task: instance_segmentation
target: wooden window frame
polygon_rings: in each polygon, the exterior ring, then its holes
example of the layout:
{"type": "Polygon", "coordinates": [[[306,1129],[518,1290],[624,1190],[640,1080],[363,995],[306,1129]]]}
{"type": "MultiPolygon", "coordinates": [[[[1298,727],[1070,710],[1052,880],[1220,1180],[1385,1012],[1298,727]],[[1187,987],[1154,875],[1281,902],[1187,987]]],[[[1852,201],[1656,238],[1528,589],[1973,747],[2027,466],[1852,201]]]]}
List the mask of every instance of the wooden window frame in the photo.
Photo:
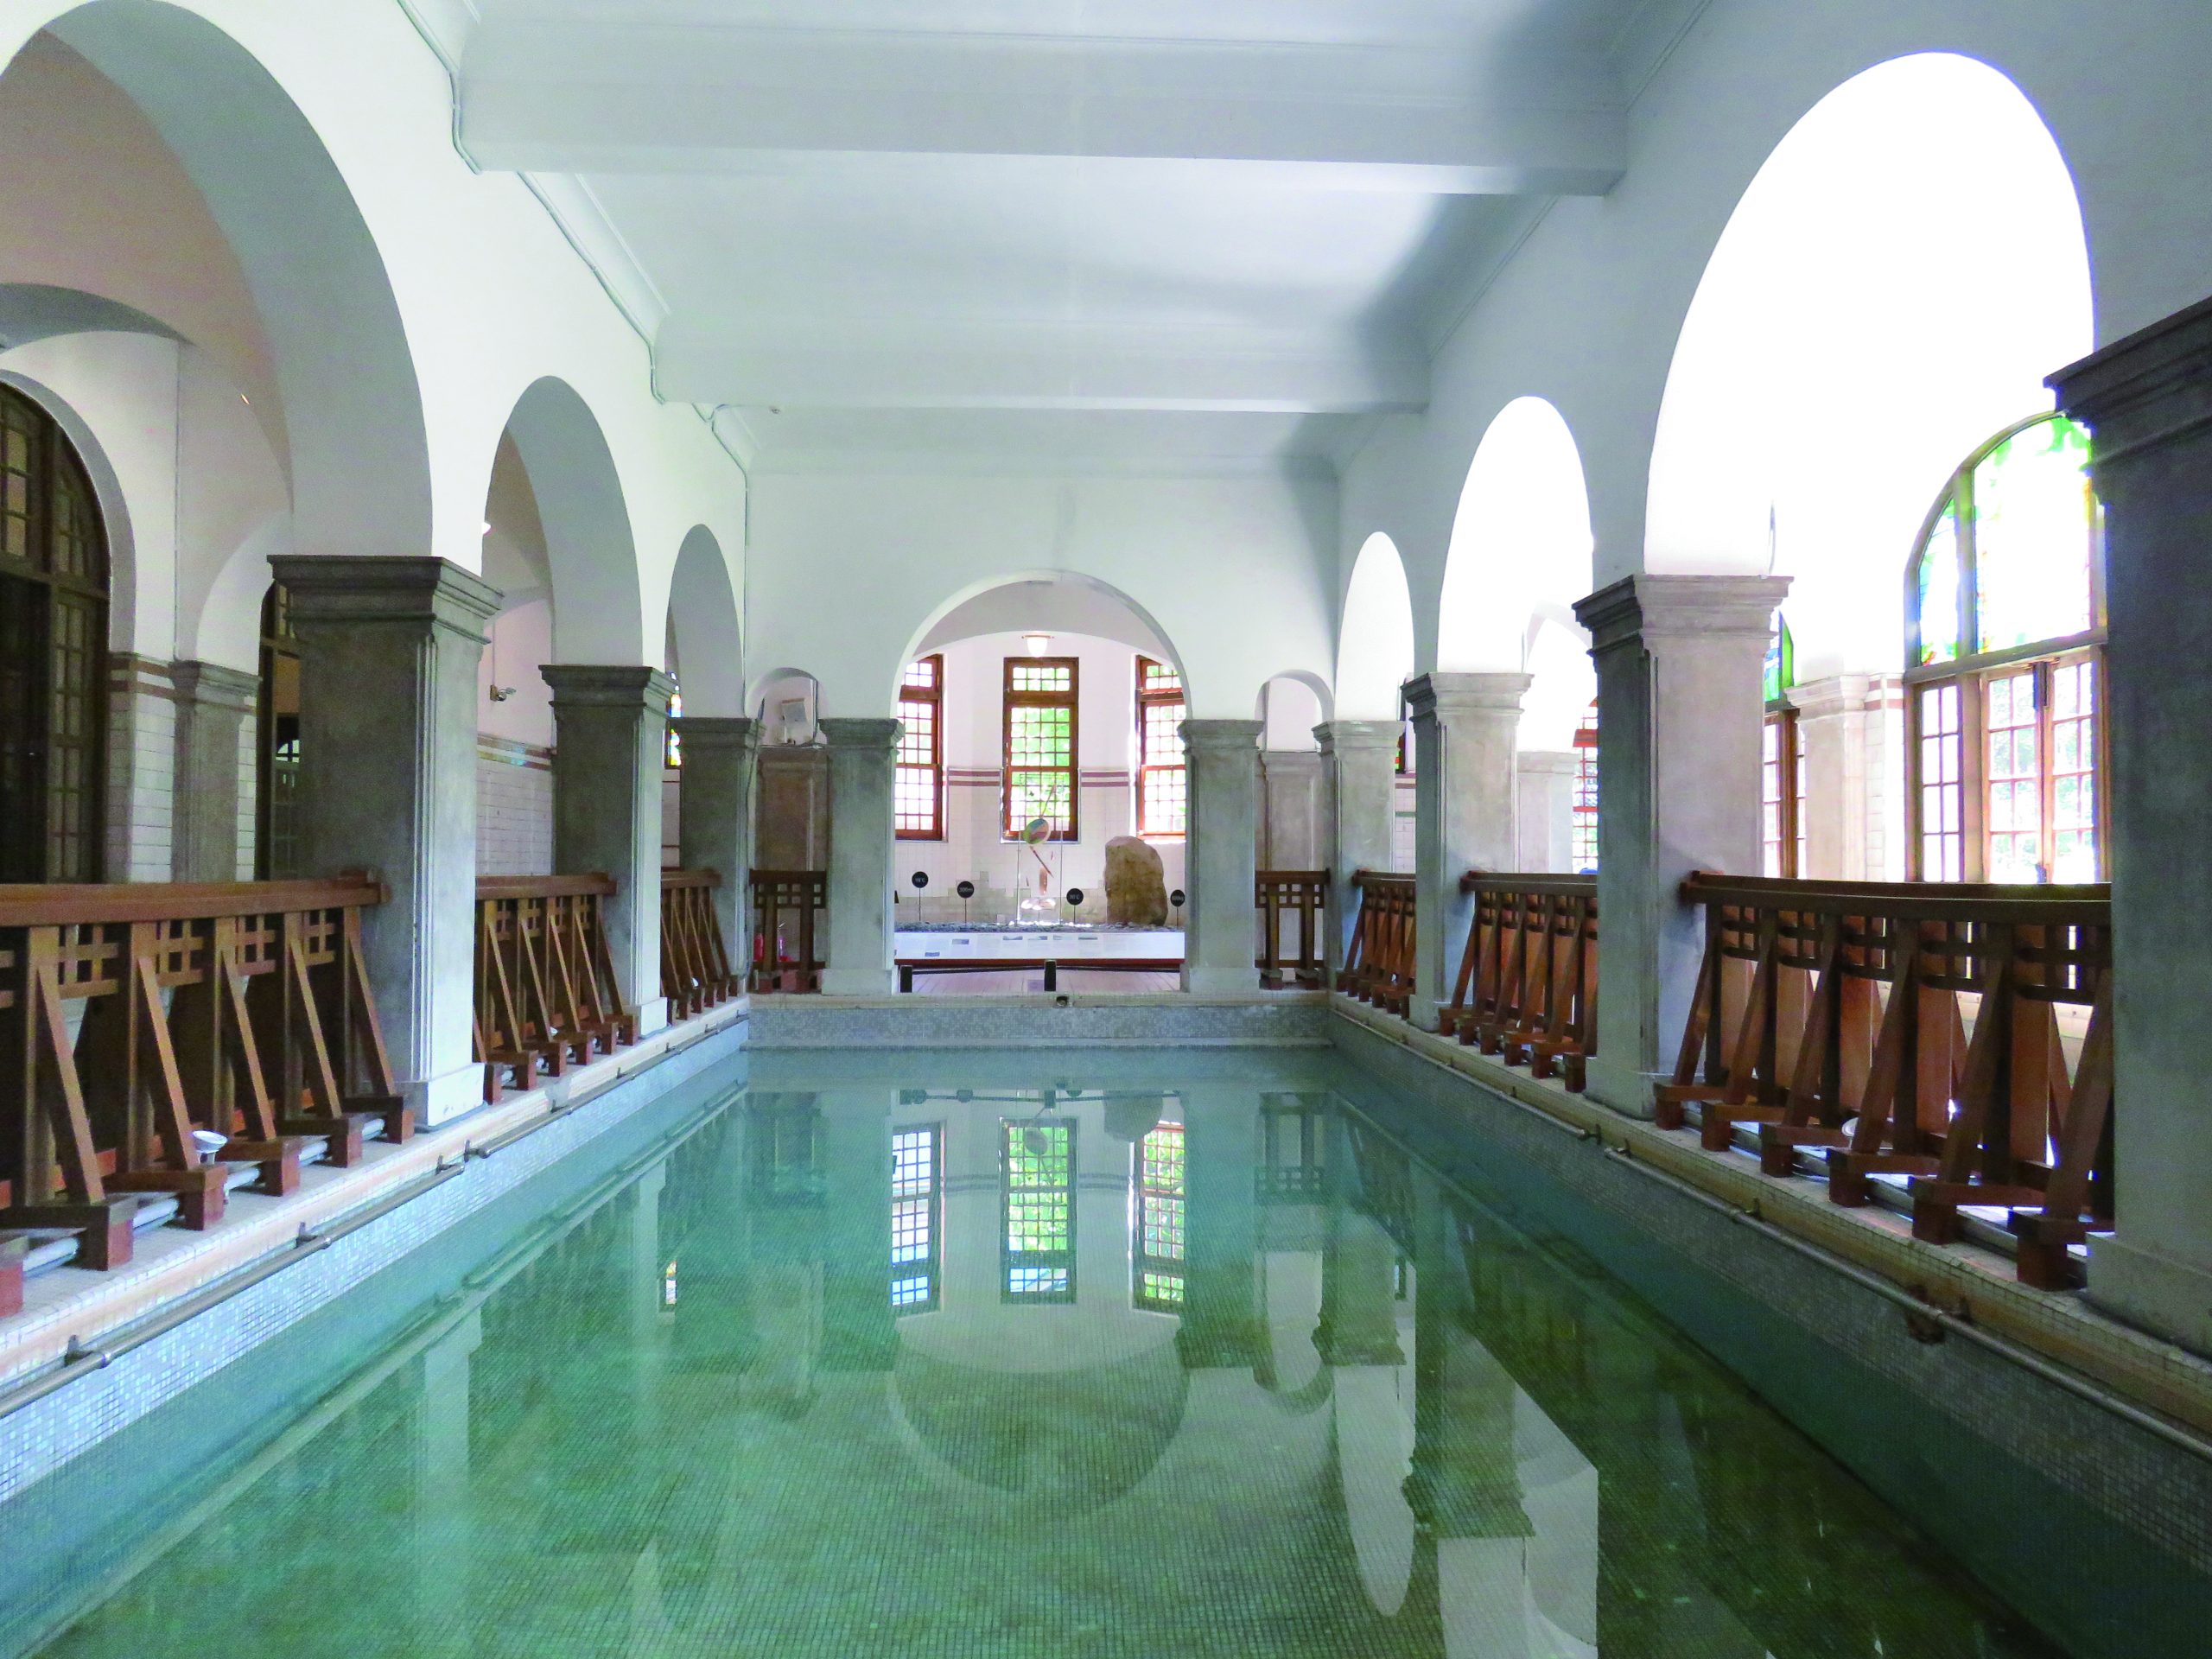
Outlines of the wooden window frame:
{"type": "Polygon", "coordinates": [[[1570,861],[1579,874],[1585,867],[1578,856],[1581,823],[1586,817],[1591,823],[1590,839],[1592,854],[1587,868],[1595,868],[1599,865],[1602,850],[1601,818],[1602,783],[1599,776],[1599,711],[1593,702],[1573,738],[1578,761],[1570,805],[1570,861]],[[1592,798],[1587,807],[1582,802],[1583,786],[1587,781],[1592,798]]]}
{"type": "Polygon", "coordinates": [[[1077,1193],[1080,1186],[1077,1122],[1072,1118],[1043,1124],[1036,1120],[1001,1119],[1000,1130],[1001,1246],[1000,1292],[1003,1303],[1046,1305],[1075,1303],[1077,1294],[1077,1193]],[[1066,1138],[1066,1178],[1065,1182],[1018,1186],[1014,1179],[1013,1139],[1033,1127],[1064,1132],[1066,1138]],[[1013,1243],[1016,1205],[1026,1198],[1034,1201],[1056,1198],[1063,1208],[1065,1243],[1055,1250],[1016,1249],[1013,1243]],[[1056,1287],[1015,1288],[1014,1276],[1017,1271],[1065,1274],[1065,1283],[1056,1287]]]}
{"type": "Polygon", "coordinates": [[[37,751],[25,801],[9,803],[10,862],[24,866],[20,874],[37,881],[99,882],[105,875],[111,664],[108,639],[111,598],[111,550],[99,497],[81,458],[55,416],[28,395],[0,385],[0,397],[20,410],[28,439],[24,557],[10,556],[0,541],[0,575],[37,592],[37,616],[28,619],[28,632],[36,633],[36,709],[16,741],[37,751]],[[78,860],[63,868],[54,817],[54,769],[63,751],[70,750],[81,769],[78,860]],[[61,537],[56,526],[65,485],[81,502],[86,571],[80,575],[57,569],[61,537]],[[82,668],[67,689],[58,683],[54,668],[60,639],[55,623],[64,609],[77,613],[83,625],[82,668]],[[82,740],[73,743],[56,729],[56,714],[65,696],[82,698],[82,740]]]}
{"type": "Polygon", "coordinates": [[[931,684],[928,689],[908,685],[903,671],[898,702],[902,721],[906,708],[924,703],[931,709],[930,757],[925,766],[903,760],[904,731],[901,734],[901,758],[894,766],[894,825],[899,815],[897,804],[896,772],[928,771],[930,778],[931,822],[927,826],[895,828],[895,839],[904,841],[942,842],[947,838],[944,727],[945,668],[942,652],[916,659],[916,664],[931,666],[931,684]]]}
{"type": "Polygon", "coordinates": [[[1023,827],[1011,821],[1016,773],[1065,772],[1068,785],[1069,811],[1066,830],[1048,835],[1048,842],[1071,843],[1079,841],[1081,812],[1080,660],[1074,657],[1006,657],[1002,683],[1002,762],[1001,816],[1002,842],[1020,842],[1023,827]],[[1016,766],[1014,760],[1014,710],[1024,707],[1066,709],[1069,714],[1069,759],[1065,767],[1016,766]],[[1070,681],[1065,692],[1017,691],[1014,687],[1015,671],[1021,668],[1065,667],[1070,681]]]}
{"type": "Polygon", "coordinates": [[[290,661],[296,676],[301,656],[298,639],[289,621],[289,596],[281,583],[272,582],[264,592],[260,612],[259,676],[256,714],[256,828],[254,861],[256,879],[264,880],[296,875],[296,869],[277,867],[276,854],[276,683],[279,661],[290,661]]]}
{"type": "Polygon", "coordinates": [[[1154,762],[1147,744],[1147,709],[1170,706],[1184,709],[1187,718],[1187,695],[1179,671],[1141,654],[1136,657],[1136,715],[1138,766],[1136,772],[1136,834],[1145,839],[1183,840],[1187,835],[1189,805],[1187,756],[1179,751],[1173,762],[1154,762]],[[1177,772],[1183,777],[1183,826],[1169,830],[1152,824],[1147,810],[1149,793],[1146,785],[1154,773],[1177,772]],[[1174,675],[1175,683],[1172,691],[1147,691],[1146,680],[1148,669],[1174,675]]]}
{"type": "MultiPolygon", "coordinates": [[[[1777,732],[1777,753],[1772,765],[1776,771],[1778,843],[1768,843],[1762,822],[1762,862],[1768,845],[1776,844],[1777,868],[1762,874],[1793,880],[1803,875],[1805,842],[1803,808],[1803,758],[1798,711],[1784,698],[1768,703],[1762,729],[1777,732]]],[[[1764,786],[1767,766],[1762,743],[1762,813],[1766,804],[1764,786]]]]}

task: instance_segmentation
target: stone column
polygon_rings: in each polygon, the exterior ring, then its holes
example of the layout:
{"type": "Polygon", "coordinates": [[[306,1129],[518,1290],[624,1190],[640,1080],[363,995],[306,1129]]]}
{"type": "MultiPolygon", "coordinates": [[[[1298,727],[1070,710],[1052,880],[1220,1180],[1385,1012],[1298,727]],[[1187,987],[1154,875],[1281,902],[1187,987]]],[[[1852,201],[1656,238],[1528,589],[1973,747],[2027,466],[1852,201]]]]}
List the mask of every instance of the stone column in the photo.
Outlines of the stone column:
{"type": "Polygon", "coordinates": [[[752,923],[749,886],[753,837],[753,787],[761,722],[747,718],[686,716],[677,721],[683,744],[679,859],[686,869],[711,868],[722,874],[722,886],[715,892],[716,911],[733,968],[741,976],[750,969],[752,923]]]}
{"type": "Polygon", "coordinates": [[[1904,880],[1903,722],[1904,690],[1900,674],[1853,674],[1801,684],[1787,693],[1797,713],[1797,736],[1805,763],[1805,867],[1799,874],[1808,879],[1893,881],[1904,880]]]}
{"type": "Polygon", "coordinates": [[[1520,751],[1516,760],[1516,787],[1518,815],[1519,870],[1531,874],[1573,874],[1573,796],[1580,757],[1573,751],[1520,751]]]}
{"type": "Polygon", "coordinates": [[[1422,1030],[1436,1030],[1440,1012],[1449,1005],[1472,918],[1472,900],[1461,893],[1460,880],[1470,868],[1506,873],[1519,867],[1514,768],[1522,700],[1532,679],[1524,673],[1437,673],[1416,677],[1406,688],[1414,721],[1416,856],[1415,980],[1408,1006],[1409,1020],[1422,1030]]]}
{"type": "Polygon", "coordinates": [[[2212,852],[2202,830],[2212,804],[2212,779],[2198,737],[2212,727],[2212,677],[2204,672],[2202,643],[2212,630],[2212,586],[2204,577],[2212,543],[2212,299],[2113,344],[2052,378],[2063,409],[2094,429],[2094,478],[2106,510],[2109,765],[2107,861],[2113,883],[2117,1235],[2092,1247],[2088,1295],[2117,1314],[2203,1354],[2212,1355],[2212,1123],[2202,1094],[2212,1065],[2212,1023],[2203,1019],[2202,988],[2212,969],[2212,852]]]}
{"type": "Polygon", "coordinates": [[[1189,719],[1181,727],[1189,770],[1189,813],[1185,854],[1185,880],[1191,900],[1186,935],[1183,988],[1195,993],[1258,989],[1255,906],[1257,819],[1260,804],[1257,743],[1264,724],[1254,720],[1189,719]]]}
{"type": "Polygon", "coordinates": [[[181,660],[170,667],[177,694],[175,737],[175,784],[172,821],[174,880],[181,882],[234,882],[240,880],[241,747],[258,701],[259,682],[256,676],[209,663],[181,660]]]}
{"type": "Polygon", "coordinates": [[[298,826],[302,873],[320,875],[365,868],[387,885],[391,898],[364,917],[365,950],[390,1058],[402,1092],[419,1123],[431,1126],[482,1103],[482,1068],[472,1059],[474,943],[477,671],[487,625],[500,606],[498,590],[458,566],[427,556],[286,556],[272,560],[275,579],[286,585],[302,653],[302,759],[298,826]]]}
{"type": "Polygon", "coordinates": [[[818,721],[830,750],[829,947],[822,990],[835,995],[880,995],[894,992],[893,898],[893,794],[896,747],[903,723],[896,719],[825,718],[818,721]]]}
{"type": "Polygon", "coordinates": [[[1321,756],[1310,751],[1262,751],[1259,761],[1262,805],[1258,849],[1259,868],[1273,869],[1309,869],[1320,868],[1325,851],[1321,810],[1321,756]]]}
{"type": "Polygon", "coordinates": [[[602,905],[602,920],[620,996],[637,1014],[639,1036],[662,1029],[668,1023],[668,1005],[660,983],[660,896],[662,792],[667,710],[675,683],[661,671],[640,665],[545,664],[540,671],[551,690],[556,734],[554,770],[554,862],[558,874],[607,874],[613,878],[617,892],[602,905]]]}
{"type": "Polygon", "coordinates": [[[1325,838],[1324,861],[1331,872],[1330,916],[1325,932],[1330,982],[1342,968],[1359,905],[1351,880],[1360,869],[1389,872],[1392,861],[1392,835],[1395,802],[1395,751],[1402,727],[1395,721],[1337,721],[1314,728],[1322,758],[1322,809],[1325,838]]]}
{"type": "Polygon", "coordinates": [[[1591,632],[1599,700],[1599,1049],[1587,1064],[1588,1092],[1604,1103],[1639,1116],[1650,1116],[1655,1075],[1680,1042],[1702,950],[1702,918],[1680,905],[1679,884],[1693,870],[1755,874],[1760,868],[1759,815],[1764,657],[1775,610],[1789,590],[1788,578],[1643,574],[1625,579],[1577,602],[1576,617],[1591,632]]]}

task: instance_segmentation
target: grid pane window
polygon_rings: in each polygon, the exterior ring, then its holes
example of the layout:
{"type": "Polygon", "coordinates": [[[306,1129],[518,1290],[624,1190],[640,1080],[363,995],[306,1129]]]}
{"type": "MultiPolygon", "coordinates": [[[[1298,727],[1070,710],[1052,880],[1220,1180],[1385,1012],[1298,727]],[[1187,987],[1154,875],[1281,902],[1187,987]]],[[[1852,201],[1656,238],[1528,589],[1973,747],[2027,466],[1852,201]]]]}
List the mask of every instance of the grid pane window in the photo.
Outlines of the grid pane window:
{"type": "Polygon", "coordinates": [[[1785,825],[1785,813],[1782,778],[1784,760],[1781,724],[1770,716],[1764,724],[1761,781],[1762,874],[1771,878],[1784,875],[1783,850],[1785,825]]]}
{"type": "Polygon", "coordinates": [[[1988,879],[1998,882],[2035,882],[2038,878],[2041,861],[2041,793],[2036,675],[2031,671],[1990,678],[1984,685],[1988,879]]]}
{"type": "Polygon", "coordinates": [[[1919,820],[1922,880],[1955,881],[1964,880],[1963,769],[1963,735],[1961,687],[1955,682],[1922,687],[1917,695],[1919,820]]]}
{"type": "Polygon", "coordinates": [[[1185,1300],[1185,1135],[1181,1123],[1161,1122],[1144,1136],[1137,1150],[1138,1165],[1135,1301],[1139,1307],[1154,1311],[1179,1312],[1185,1300]]]}
{"type": "Polygon", "coordinates": [[[1006,1299],[1068,1301],[1074,1300],[1075,1180],[1074,1126],[1066,1122],[1002,1121],[1002,1258],[1006,1299]]]}
{"type": "Polygon", "coordinates": [[[1172,668],[1140,656],[1138,661],[1137,725],[1139,746],[1137,829],[1140,836],[1181,837],[1187,830],[1187,769],[1181,728],[1187,710],[1180,675],[1172,668]]]}
{"type": "Polygon", "coordinates": [[[2052,879],[2069,883],[2094,881],[2098,868],[2096,780],[2096,665],[2087,659],[2059,664],[2052,671],[2050,740],[2052,879]]]}
{"type": "Polygon", "coordinates": [[[939,1179],[940,1126],[895,1130],[892,1137],[892,1157],[889,1298],[892,1306],[911,1312],[928,1311],[937,1306],[941,1222],[941,1186],[939,1179]]]}
{"type": "Polygon", "coordinates": [[[1050,841],[1072,841],[1077,838],[1077,664],[1075,658],[1007,658],[1004,725],[1003,836],[1020,840],[1031,820],[1046,819],[1050,841]]]}
{"type": "Polygon", "coordinates": [[[1786,707],[1768,713],[1763,728],[1762,791],[1761,814],[1763,872],[1766,876],[1793,878],[1802,873],[1805,834],[1803,809],[1805,772],[1795,709],[1786,707]]]}
{"type": "Polygon", "coordinates": [[[902,681],[898,712],[902,725],[894,781],[895,833],[899,839],[941,840],[944,837],[943,719],[944,658],[934,655],[908,665],[902,681]]]}
{"type": "Polygon", "coordinates": [[[1599,789],[1598,707],[1593,702],[1573,740],[1578,761],[1573,803],[1573,867],[1577,873],[1590,873],[1597,870],[1599,856],[1599,789]]]}
{"type": "Polygon", "coordinates": [[[683,717],[683,701],[680,690],[671,692],[664,734],[664,764],[667,769],[680,769],[683,765],[683,743],[680,722],[683,717]]]}

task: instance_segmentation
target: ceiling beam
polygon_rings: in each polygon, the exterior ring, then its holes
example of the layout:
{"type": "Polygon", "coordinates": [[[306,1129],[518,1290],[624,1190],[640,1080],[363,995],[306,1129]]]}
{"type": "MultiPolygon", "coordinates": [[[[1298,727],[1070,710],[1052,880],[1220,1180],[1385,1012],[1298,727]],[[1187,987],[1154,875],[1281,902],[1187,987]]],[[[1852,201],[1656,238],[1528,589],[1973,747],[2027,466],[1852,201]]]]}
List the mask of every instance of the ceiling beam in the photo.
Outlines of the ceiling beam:
{"type": "Polygon", "coordinates": [[[1274,43],[1125,41],[1006,36],[542,23],[479,28],[462,67],[461,139],[473,160],[488,169],[582,173],[744,169],[794,156],[1025,158],[1099,164],[1202,163],[1272,172],[1325,188],[1450,194],[1603,194],[1625,168],[1625,122],[1614,72],[1603,57],[1274,43]]]}

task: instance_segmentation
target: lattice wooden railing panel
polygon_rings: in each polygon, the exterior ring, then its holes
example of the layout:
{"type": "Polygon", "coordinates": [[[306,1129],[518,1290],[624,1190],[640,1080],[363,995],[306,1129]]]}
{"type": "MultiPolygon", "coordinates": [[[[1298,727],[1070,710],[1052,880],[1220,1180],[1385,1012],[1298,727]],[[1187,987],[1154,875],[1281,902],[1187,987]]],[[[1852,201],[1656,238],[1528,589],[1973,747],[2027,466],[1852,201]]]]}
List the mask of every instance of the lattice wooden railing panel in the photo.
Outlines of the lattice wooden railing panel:
{"type": "Polygon", "coordinates": [[[1279,987],[1287,983],[1319,988],[1324,972],[1322,935],[1330,877],[1327,870],[1261,870],[1256,875],[1255,899],[1261,925],[1260,953],[1257,961],[1263,983],[1279,987]],[[1286,940],[1294,936],[1296,950],[1287,948],[1286,940]]]}
{"type": "Polygon", "coordinates": [[[1362,870],[1352,880],[1362,896],[1344,966],[1338,984],[1342,990],[1384,1010],[1406,1015],[1414,971],[1415,887],[1414,876],[1362,870]]]}
{"type": "Polygon", "coordinates": [[[1596,1050],[1595,1001],[1599,959],[1596,877],[1501,874],[1470,872],[1462,880],[1462,891],[1475,899],[1475,909],[1449,1009],[1441,1029],[1514,1065],[1527,1064],[1536,1077],[1560,1075],[1570,1091],[1583,1089],[1586,1059],[1596,1050]]]}
{"type": "Polygon", "coordinates": [[[1706,950],[1673,1081],[1658,1091],[1659,1122],[1679,1126],[1688,1105],[1701,1107],[1704,1145],[1725,1149],[1738,1122],[1759,1125],[1762,1167],[1771,1176],[1794,1173],[1801,1151],[1824,1152],[1831,1199],[1845,1206],[1868,1203],[1872,1175],[1909,1176],[1916,1236],[1940,1243],[1956,1236],[1961,1207],[1987,1206],[2009,1211],[2023,1281],[2051,1288],[2072,1282],[2068,1247],[2112,1224],[2112,1047],[2109,887],[1815,882],[1696,876],[1683,885],[1683,899],[1706,912],[1706,950]]]}
{"type": "Polygon", "coordinates": [[[79,1232],[80,1262],[106,1268],[130,1259],[135,1193],[174,1194],[184,1225],[204,1229],[221,1218],[232,1164],[259,1165],[264,1189],[282,1192],[297,1185],[301,1141],[323,1136],[334,1164],[358,1160],[368,1122],[402,1141],[413,1127],[393,1080],[364,964],[359,916],[387,896],[378,883],[353,875],[334,880],[243,884],[0,887],[0,1042],[10,1056],[0,1089],[0,1228],[63,1228],[79,1232]],[[200,1147],[202,1134],[224,1137],[212,1156],[200,1147]]]}
{"type": "Polygon", "coordinates": [[[819,992],[825,960],[828,874],[823,870],[755,870],[751,874],[755,931],[750,969],[752,989],[763,992],[819,992]]]}
{"type": "Polygon", "coordinates": [[[637,1010],[624,1004],[613,965],[601,904],[618,891],[611,876],[595,874],[578,876],[480,878],[477,895],[475,1028],[476,1058],[485,1065],[485,1098],[495,1102],[508,1086],[528,1090],[542,1075],[562,1076],[569,1065],[637,1041],[637,1010]]]}
{"type": "Polygon", "coordinates": [[[722,884],[722,875],[713,870],[663,870],[661,877],[662,994],[670,1001],[671,1018],[690,1018],[737,995],[742,988],[732,969],[714,895],[722,884]]]}

